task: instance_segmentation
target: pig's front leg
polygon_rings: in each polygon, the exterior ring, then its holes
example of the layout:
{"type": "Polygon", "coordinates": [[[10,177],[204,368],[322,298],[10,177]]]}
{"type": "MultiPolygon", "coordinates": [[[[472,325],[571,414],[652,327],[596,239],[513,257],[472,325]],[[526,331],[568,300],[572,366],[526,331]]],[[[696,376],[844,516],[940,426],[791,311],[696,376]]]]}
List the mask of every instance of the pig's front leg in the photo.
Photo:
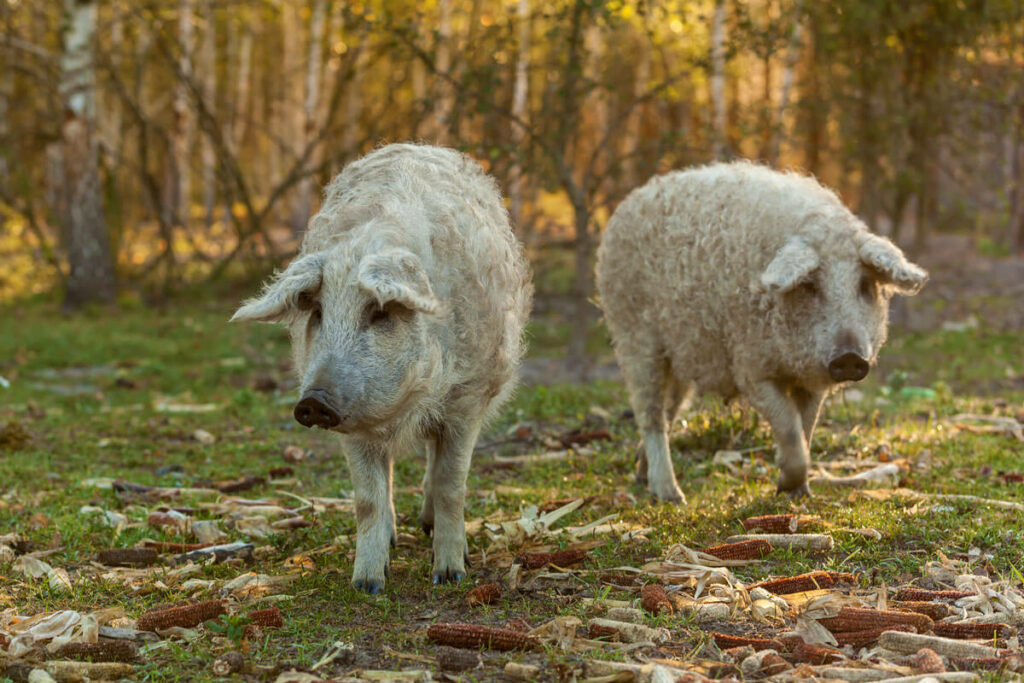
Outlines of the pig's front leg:
{"type": "Polygon", "coordinates": [[[436,437],[436,450],[431,472],[433,511],[433,580],[435,584],[461,581],[466,572],[468,549],[465,533],[465,502],[466,482],[473,450],[481,425],[477,421],[471,424],[462,425],[444,431],[436,437]]]}
{"type": "Polygon", "coordinates": [[[354,488],[357,528],[356,551],[352,583],[357,589],[373,594],[378,593],[383,589],[389,570],[389,554],[396,538],[392,490],[393,457],[387,445],[350,440],[345,447],[354,488]]]}
{"type": "Polygon", "coordinates": [[[794,399],[773,381],[760,381],[745,393],[750,403],[771,425],[777,448],[776,463],[779,469],[778,492],[784,492],[795,498],[810,495],[807,481],[810,462],[810,456],[802,422],[801,412],[794,399]]]}

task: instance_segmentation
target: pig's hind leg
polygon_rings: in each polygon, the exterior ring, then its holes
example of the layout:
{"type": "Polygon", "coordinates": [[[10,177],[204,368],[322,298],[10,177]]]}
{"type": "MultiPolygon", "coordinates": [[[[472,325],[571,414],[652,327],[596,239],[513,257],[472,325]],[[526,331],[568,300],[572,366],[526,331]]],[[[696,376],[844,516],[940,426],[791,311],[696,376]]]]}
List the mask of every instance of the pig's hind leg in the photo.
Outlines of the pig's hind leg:
{"type": "Polygon", "coordinates": [[[372,594],[379,593],[383,588],[389,572],[389,555],[396,538],[394,509],[392,496],[393,488],[393,456],[388,445],[360,442],[347,444],[346,451],[354,489],[357,528],[356,551],[352,583],[358,589],[372,594]]]}
{"type": "Polygon", "coordinates": [[[466,483],[473,450],[481,427],[481,418],[469,422],[447,426],[437,437],[436,451],[431,466],[431,498],[433,502],[433,582],[437,584],[461,581],[465,575],[468,562],[468,547],[465,534],[465,503],[466,483]]]}

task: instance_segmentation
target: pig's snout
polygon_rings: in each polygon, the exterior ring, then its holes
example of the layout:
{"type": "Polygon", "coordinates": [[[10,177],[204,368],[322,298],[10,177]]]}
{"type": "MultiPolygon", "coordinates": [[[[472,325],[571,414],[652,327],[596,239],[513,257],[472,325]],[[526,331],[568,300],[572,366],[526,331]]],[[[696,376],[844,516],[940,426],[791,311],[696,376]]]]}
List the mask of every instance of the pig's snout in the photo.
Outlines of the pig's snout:
{"type": "Polygon", "coordinates": [[[870,367],[868,360],[862,357],[859,353],[850,351],[842,353],[831,360],[828,365],[828,371],[832,380],[836,382],[858,381],[862,380],[868,375],[870,367]]]}
{"type": "Polygon", "coordinates": [[[317,427],[328,429],[338,426],[341,422],[341,416],[331,406],[324,392],[313,389],[305,393],[294,408],[294,417],[299,423],[308,428],[317,427]]]}

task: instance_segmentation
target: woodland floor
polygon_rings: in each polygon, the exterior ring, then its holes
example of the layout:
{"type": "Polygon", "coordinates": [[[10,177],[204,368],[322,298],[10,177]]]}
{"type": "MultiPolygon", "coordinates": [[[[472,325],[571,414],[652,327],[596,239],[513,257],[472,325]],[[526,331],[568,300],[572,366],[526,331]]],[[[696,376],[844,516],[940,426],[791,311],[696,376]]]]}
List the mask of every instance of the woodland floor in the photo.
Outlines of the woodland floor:
{"type": "MultiPolygon", "coordinates": [[[[962,588],[971,576],[1013,598],[1024,583],[1024,513],[984,501],[939,497],[951,493],[1024,505],[1024,345],[1018,332],[988,321],[915,332],[897,328],[869,380],[830,401],[812,444],[818,478],[837,477],[892,464],[888,474],[864,488],[816,483],[812,499],[795,503],[774,494],[771,435],[754,413],[708,401],[695,407],[673,433],[673,457],[686,505],[656,504],[632,479],[637,434],[622,385],[608,379],[585,385],[525,385],[483,437],[470,476],[467,506],[473,567],[462,585],[431,586],[431,543],[417,528],[422,462],[413,453],[395,465],[399,539],[385,593],[369,597],[350,587],[355,525],[345,460],[329,434],[303,430],[291,418],[293,391],[286,335],[274,326],[228,326],[229,305],[176,302],[159,311],[136,306],[64,318],[53,304],[36,302],[6,308],[0,346],[0,428],[0,542],[11,550],[0,558],[0,676],[22,681],[31,668],[68,655],[48,651],[45,634],[17,661],[2,653],[11,639],[60,609],[124,630],[141,649],[127,678],[158,681],[217,679],[212,663],[228,650],[242,652],[240,676],[253,681],[365,678],[380,680],[501,680],[508,661],[540,667],[521,675],[548,680],[613,677],[599,662],[632,662],[636,669],[613,680],[650,679],[652,661],[702,676],[764,676],[767,672],[728,668],[741,662],[715,645],[711,633],[778,635],[798,625],[799,599],[775,615],[754,614],[742,585],[817,570],[853,573],[855,584],[838,594],[844,604],[887,605],[897,587],[962,588]],[[776,547],[763,561],[718,569],[702,555],[683,569],[663,562],[726,541],[753,515],[796,513],[834,544],[821,552],[776,547]],[[673,614],[639,616],[647,626],[667,629],[667,641],[629,648],[617,642],[591,644],[588,622],[621,600],[637,606],[640,586],[661,580],[677,605],[673,614]],[[482,647],[468,662],[426,638],[434,622],[461,622],[526,629],[548,624],[535,651],[504,653],[482,647]],[[252,545],[225,562],[173,562],[174,552],[161,552],[156,564],[131,569],[106,566],[97,552],[158,542],[196,543],[199,530],[252,545]],[[224,599],[229,617],[149,636],[136,630],[138,617],[162,604],[224,599]],[[509,573],[521,553],[570,547],[587,551],[578,564],[509,573]],[[728,618],[706,621],[692,608],[695,592],[728,605],[728,618]],[[249,611],[279,607],[284,626],[245,630],[249,611]],[[468,606],[467,592],[488,581],[500,584],[503,595],[491,605],[468,606]],[[546,529],[537,517],[577,498],[584,502],[546,529]],[[604,519],[596,534],[581,527],[604,519]]],[[[541,318],[534,326],[533,367],[547,367],[560,331],[541,318]]],[[[903,673],[916,671],[910,663],[850,649],[836,667],[886,666],[903,673]]],[[[783,652],[794,668],[778,675],[828,677],[820,666],[783,652]]],[[[608,361],[599,331],[594,345],[608,361]]]]}

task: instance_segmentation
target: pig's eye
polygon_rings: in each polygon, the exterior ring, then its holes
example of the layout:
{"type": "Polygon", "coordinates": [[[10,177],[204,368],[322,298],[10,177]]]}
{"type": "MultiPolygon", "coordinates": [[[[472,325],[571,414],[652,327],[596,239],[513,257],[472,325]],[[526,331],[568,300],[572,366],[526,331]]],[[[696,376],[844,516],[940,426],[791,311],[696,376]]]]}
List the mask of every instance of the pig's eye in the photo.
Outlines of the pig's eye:
{"type": "Polygon", "coordinates": [[[809,297],[816,297],[820,295],[821,291],[818,282],[812,279],[802,282],[798,287],[798,291],[802,294],[809,297]]]}
{"type": "Polygon", "coordinates": [[[862,276],[859,285],[859,292],[861,297],[869,301],[875,299],[876,288],[874,280],[867,276],[862,276]]]}

